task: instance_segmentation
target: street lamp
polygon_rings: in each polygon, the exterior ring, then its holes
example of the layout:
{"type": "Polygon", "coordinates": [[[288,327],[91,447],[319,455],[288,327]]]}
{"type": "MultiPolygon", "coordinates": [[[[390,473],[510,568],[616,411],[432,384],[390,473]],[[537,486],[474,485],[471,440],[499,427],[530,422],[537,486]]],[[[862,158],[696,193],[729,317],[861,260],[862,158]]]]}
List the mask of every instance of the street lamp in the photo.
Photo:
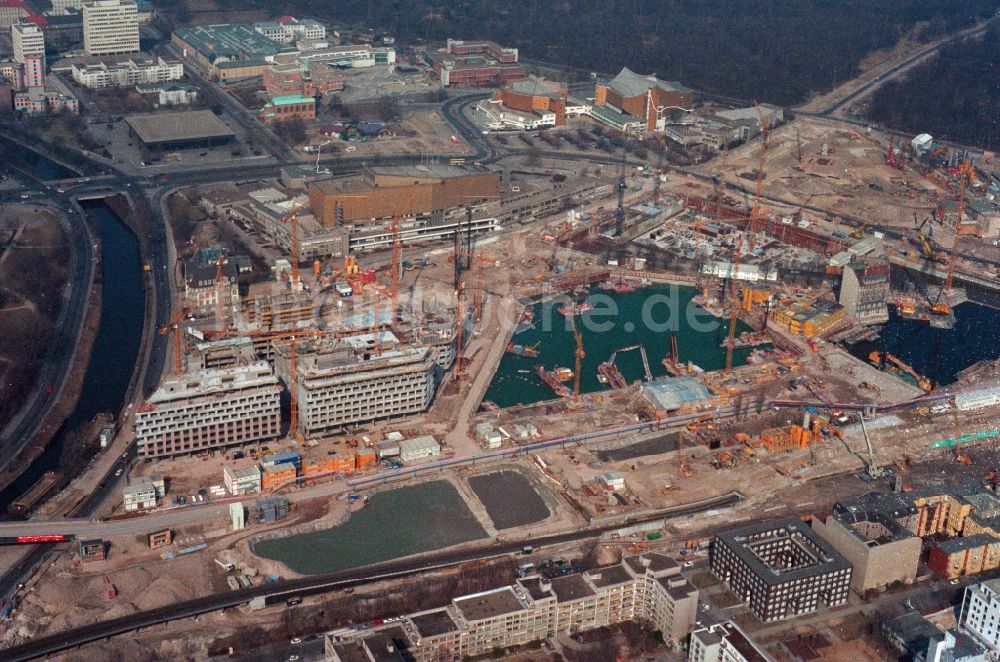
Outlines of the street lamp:
{"type": "Polygon", "coordinates": [[[332,140],[327,140],[318,146],[316,159],[315,170],[316,174],[319,174],[320,170],[319,169],[319,164],[322,148],[332,142],[332,140]]]}

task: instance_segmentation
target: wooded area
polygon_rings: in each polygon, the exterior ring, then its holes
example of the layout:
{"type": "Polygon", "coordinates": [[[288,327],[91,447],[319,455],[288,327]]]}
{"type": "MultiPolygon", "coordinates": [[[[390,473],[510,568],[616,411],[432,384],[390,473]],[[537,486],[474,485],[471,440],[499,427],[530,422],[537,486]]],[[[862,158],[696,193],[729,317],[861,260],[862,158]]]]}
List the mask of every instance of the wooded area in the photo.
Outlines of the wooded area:
{"type": "Polygon", "coordinates": [[[871,119],[892,128],[914,133],[926,132],[936,137],[994,150],[1000,148],[1000,26],[994,26],[980,39],[950,46],[941,50],[937,57],[909,72],[905,79],[887,83],[873,95],[869,115],[871,119]]]}
{"type": "MultiPolygon", "coordinates": [[[[428,0],[292,0],[250,0],[251,7],[279,15],[313,16],[325,21],[368,26],[403,39],[492,39],[520,49],[523,57],[552,61],[590,71],[616,73],[622,66],[676,80],[699,90],[788,105],[804,101],[812,91],[824,91],[852,77],[865,53],[895,44],[903,35],[912,33],[925,40],[993,14],[1000,6],[1000,0],[770,0],[707,2],[700,0],[577,0],[573,2],[470,0],[462,2],[432,2],[428,0]]],[[[220,0],[223,7],[247,9],[247,0],[220,0]]]]}

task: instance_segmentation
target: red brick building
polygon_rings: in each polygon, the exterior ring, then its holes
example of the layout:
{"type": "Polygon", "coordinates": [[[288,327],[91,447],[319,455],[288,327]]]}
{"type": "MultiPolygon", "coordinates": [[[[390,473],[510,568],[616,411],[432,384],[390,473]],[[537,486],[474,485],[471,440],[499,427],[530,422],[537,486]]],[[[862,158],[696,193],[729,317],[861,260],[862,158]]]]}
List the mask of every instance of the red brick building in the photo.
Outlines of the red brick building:
{"type": "Polygon", "coordinates": [[[565,84],[552,82],[533,77],[511,83],[495,94],[494,101],[500,102],[504,107],[527,114],[538,112],[552,112],[556,117],[555,126],[564,126],[566,122],[566,108],[568,93],[568,89],[565,84]]]}
{"type": "Polygon", "coordinates": [[[693,91],[676,81],[662,81],[654,75],[644,76],[633,72],[627,68],[623,68],[619,74],[606,85],[597,85],[594,107],[609,107],[623,114],[644,120],[646,131],[662,130],[663,119],[673,110],[691,109],[693,105],[693,91]]]}
{"type": "Polygon", "coordinates": [[[274,123],[295,120],[312,121],[316,119],[316,106],[315,99],[297,94],[283,95],[273,97],[259,112],[259,118],[266,123],[274,123]]]}
{"type": "Polygon", "coordinates": [[[441,84],[446,87],[501,87],[526,77],[526,72],[518,62],[519,57],[517,49],[502,47],[494,42],[486,41],[468,42],[448,39],[446,48],[427,54],[428,61],[440,78],[441,84]]]}
{"type": "Polygon", "coordinates": [[[264,70],[263,77],[264,88],[270,96],[299,95],[306,97],[316,97],[344,89],[344,77],[337,68],[324,63],[315,63],[306,61],[287,64],[275,64],[264,70]]]}

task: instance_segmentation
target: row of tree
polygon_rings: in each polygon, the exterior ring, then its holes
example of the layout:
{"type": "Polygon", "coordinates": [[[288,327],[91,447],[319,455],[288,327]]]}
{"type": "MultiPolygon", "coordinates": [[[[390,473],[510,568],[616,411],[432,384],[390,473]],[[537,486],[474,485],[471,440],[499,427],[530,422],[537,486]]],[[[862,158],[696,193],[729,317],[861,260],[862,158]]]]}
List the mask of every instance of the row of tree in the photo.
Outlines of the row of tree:
{"type": "MultiPolygon", "coordinates": [[[[253,7],[276,15],[291,14],[375,28],[406,40],[493,39],[521,50],[522,56],[555,62],[587,71],[614,73],[624,66],[711,92],[788,105],[803,101],[813,92],[826,90],[854,76],[861,59],[869,52],[894,45],[904,34],[928,39],[997,12],[999,0],[785,0],[577,0],[570,2],[483,0],[444,1],[418,0],[284,0],[249,0],[253,7]]],[[[220,0],[220,6],[246,10],[247,0],[220,0]]]]}
{"type": "Polygon", "coordinates": [[[981,38],[943,48],[935,58],[909,72],[904,80],[888,82],[872,96],[869,112],[870,119],[896,129],[914,133],[927,132],[936,137],[994,150],[1000,148],[1000,26],[994,26],[981,38]]]}

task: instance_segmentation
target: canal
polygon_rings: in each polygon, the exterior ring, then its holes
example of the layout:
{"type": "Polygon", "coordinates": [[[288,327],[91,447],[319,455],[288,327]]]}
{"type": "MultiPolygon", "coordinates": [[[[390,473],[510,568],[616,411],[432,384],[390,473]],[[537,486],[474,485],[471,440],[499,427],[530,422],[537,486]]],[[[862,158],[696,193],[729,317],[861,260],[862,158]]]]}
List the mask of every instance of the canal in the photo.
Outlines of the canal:
{"type": "Polygon", "coordinates": [[[79,173],[41,156],[37,153],[14,142],[2,139],[4,158],[4,163],[22,170],[43,181],[62,179],[70,179],[81,176],[79,173]]]}
{"type": "Polygon", "coordinates": [[[328,529],[256,542],[254,552],[260,556],[284,563],[293,571],[303,574],[314,574],[339,571],[442,548],[486,537],[486,533],[453,485],[445,481],[434,481],[374,494],[364,508],[353,513],[345,523],[328,529]]]}
{"type": "Polygon", "coordinates": [[[1000,310],[973,303],[964,303],[954,308],[956,323],[953,329],[935,329],[926,322],[902,319],[891,308],[889,321],[883,327],[879,337],[873,341],[860,342],[848,348],[852,355],[866,361],[870,352],[877,350],[891,353],[910,365],[919,373],[929,378],[935,386],[944,386],[954,382],[959,372],[981,360],[1000,358],[1000,344],[996,340],[996,331],[1000,326],[1000,310]]]}
{"type": "Polygon", "coordinates": [[[117,416],[122,406],[134,370],[137,365],[145,314],[145,293],[142,277],[140,249],[137,238],[104,203],[96,202],[83,204],[88,221],[98,231],[101,241],[102,271],[96,276],[102,285],[102,305],[99,326],[85,374],[79,401],[45,451],[7,489],[0,493],[0,511],[4,512],[11,501],[37,481],[45,471],[60,469],[67,471],[76,467],[60,467],[64,441],[68,434],[80,426],[88,424],[98,413],[108,412],[117,416]]]}
{"type": "MultiPolygon", "coordinates": [[[[585,355],[582,360],[581,393],[589,393],[608,389],[597,378],[597,367],[616,351],[629,346],[642,345],[645,349],[653,378],[668,375],[662,361],[669,354],[671,334],[676,334],[681,362],[690,362],[707,371],[722,369],[725,363],[725,350],[722,344],[728,335],[728,320],[714,318],[703,308],[692,301],[697,292],[693,287],[656,285],[639,289],[635,292],[619,294],[590,288],[587,300],[594,308],[575,318],[583,341],[585,355]]],[[[548,369],[558,366],[573,368],[576,345],[573,333],[566,321],[557,311],[561,300],[531,306],[534,317],[533,326],[514,334],[513,343],[525,346],[537,346],[540,355],[534,359],[506,353],[484,398],[502,408],[553,399],[557,396],[535,373],[534,367],[539,364],[548,369]]],[[[640,353],[636,350],[617,354],[616,363],[625,379],[631,382],[643,378],[644,370],[640,353]]],[[[734,365],[743,365],[751,350],[739,349],[734,352],[734,365]]],[[[738,322],[737,334],[751,329],[748,325],[738,322]]]]}

